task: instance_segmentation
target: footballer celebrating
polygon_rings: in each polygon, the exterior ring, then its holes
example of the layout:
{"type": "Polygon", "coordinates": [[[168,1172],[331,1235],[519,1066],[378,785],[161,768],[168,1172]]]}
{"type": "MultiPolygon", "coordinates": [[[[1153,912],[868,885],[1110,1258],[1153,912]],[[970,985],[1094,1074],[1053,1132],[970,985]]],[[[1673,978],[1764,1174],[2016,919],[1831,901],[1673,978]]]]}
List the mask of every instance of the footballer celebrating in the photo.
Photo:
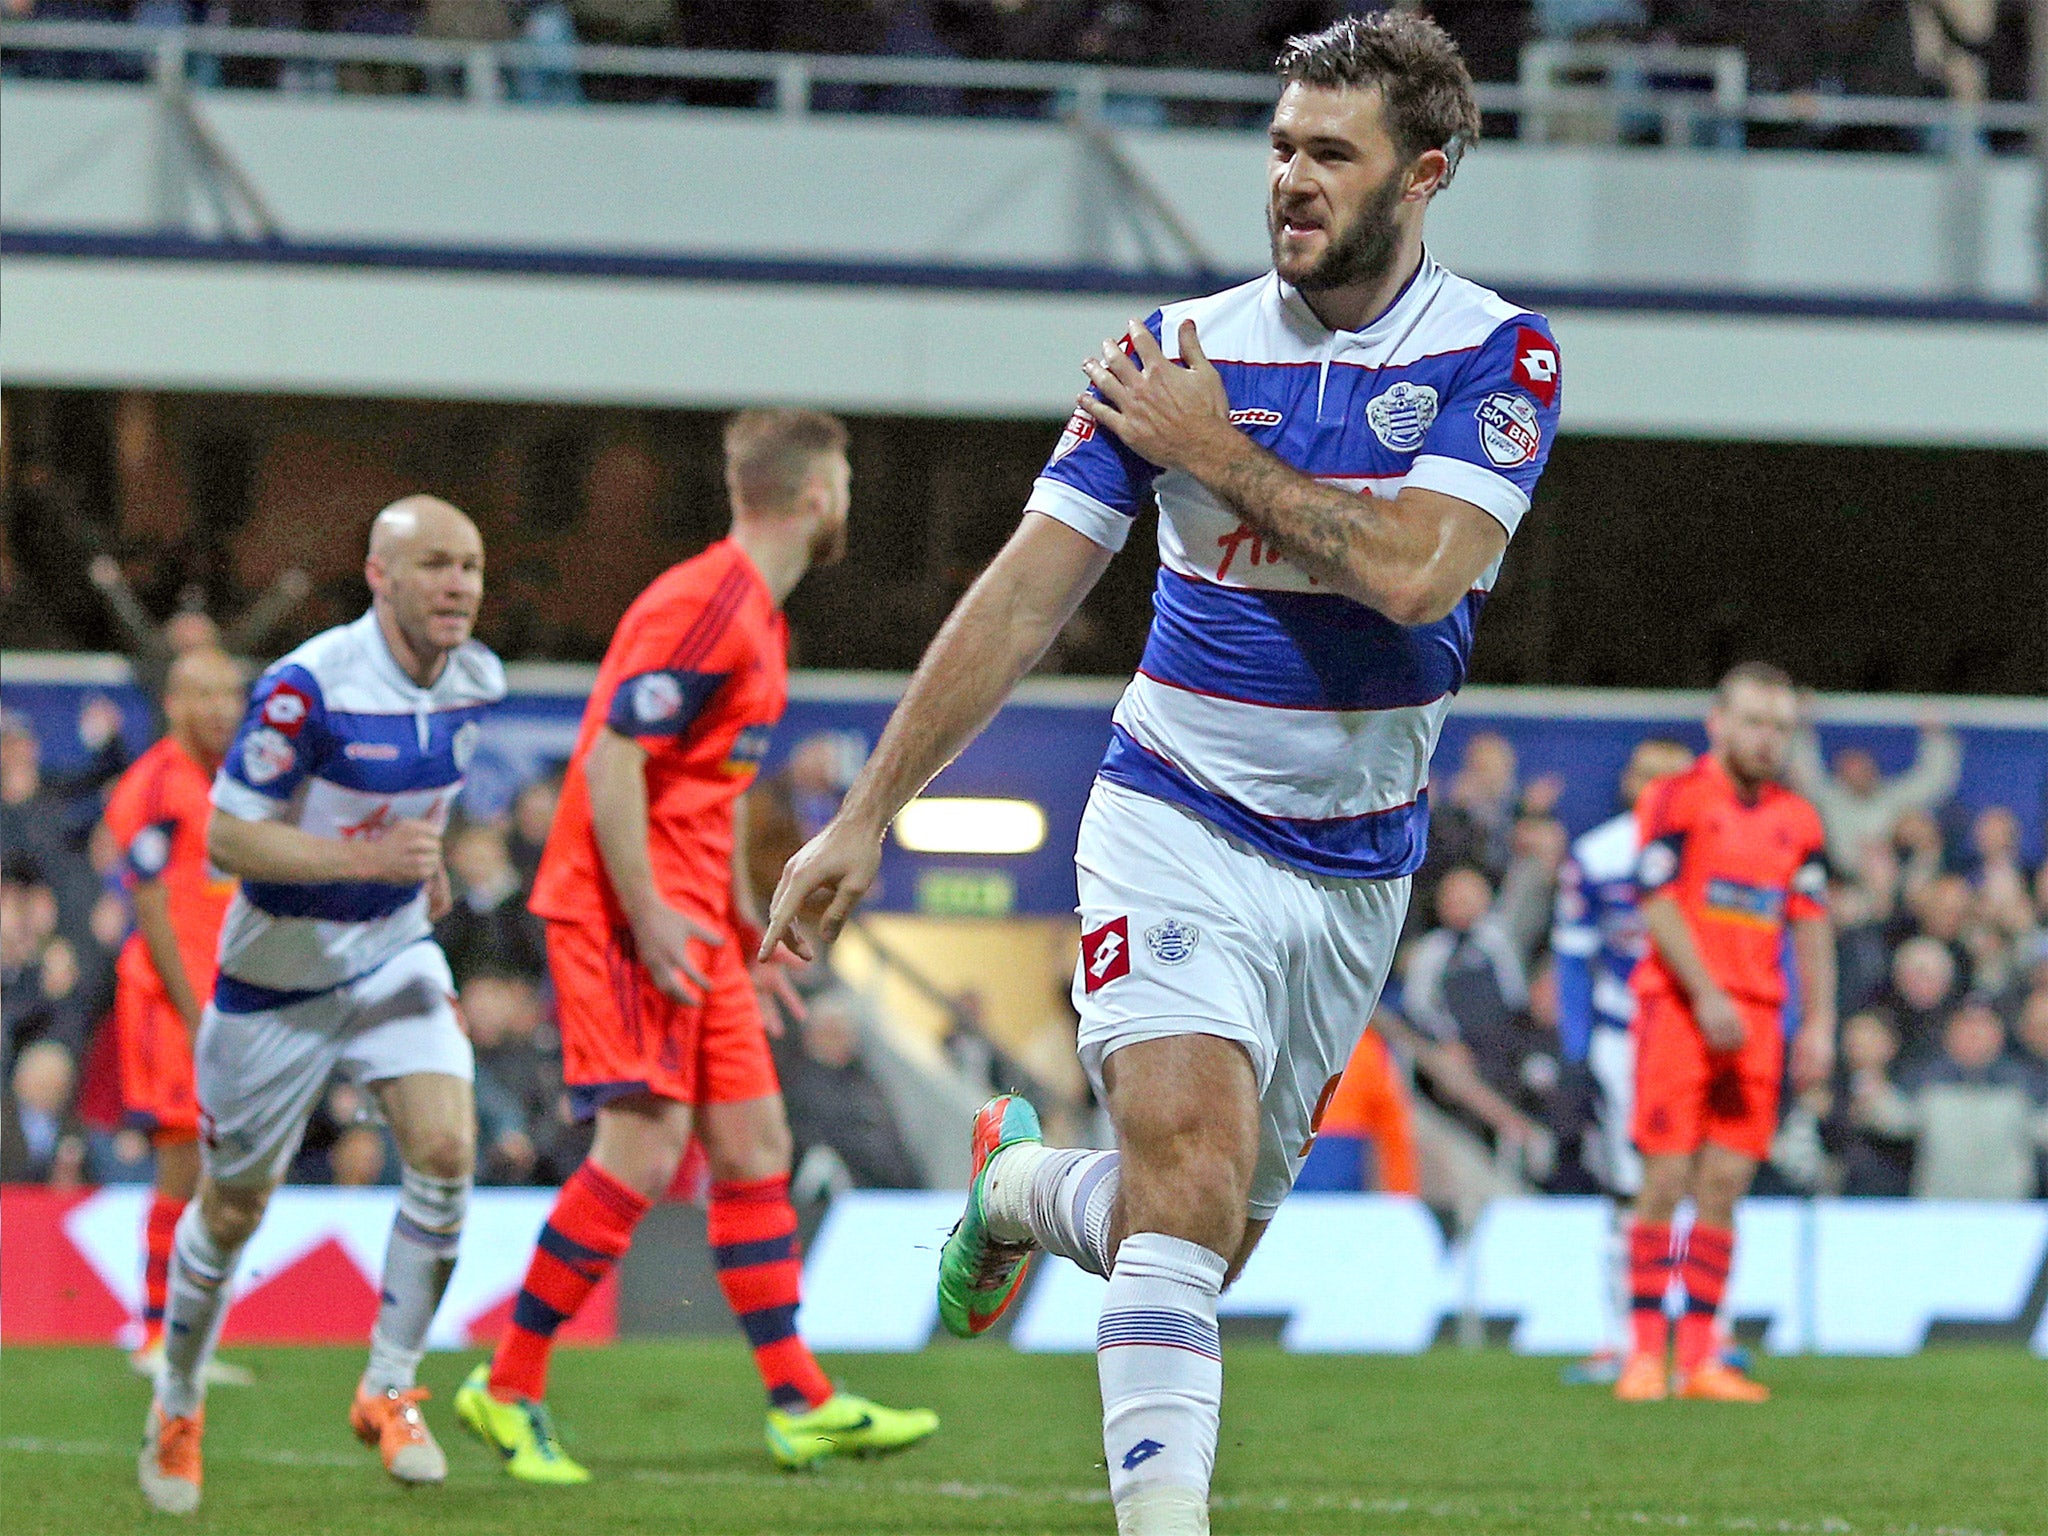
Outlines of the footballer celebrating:
{"type": "Polygon", "coordinates": [[[387,1248],[369,1357],[348,1420],[402,1484],[441,1483],[447,1461],[423,1420],[415,1377],[430,1322],[451,1275],[470,1190],[474,1156],[473,1052],[456,1013],[452,976],[429,925],[448,904],[440,837],[481,734],[480,718],[506,688],[499,660],[470,636],[483,591],[483,548],[475,525],[451,504],[412,495],[377,514],[364,567],[374,604],[360,619],[312,638],[263,674],[212,788],[207,853],[216,867],[241,881],[221,929],[217,978],[196,1039],[195,1070],[202,1139],[200,1188],[177,1224],[168,1285],[163,1358],[137,1464],[143,1494],[158,1511],[191,1514],[201,1501],[205,1371],[228,1309],[231,1277],[330,1077],[339,1068],[365,1083],[388,1119],[403,1163],[400,1202],[387,1248]]]}
{"type": "Polygon", "coordinates": [[[796,1330],[801,1275],[789,1186],[791,1138],[755,986],[796,1001],[780,966],[753,966],[759,923],[734,816],[787,702],[787,632],[781,605],[808,570],[843,555],[850,498],[844,427],[833,417],[801,411],[745,411],[725,430],[726,476],[733,514],[730,536],[660,576],[626,611],[605,657],[582,722],[529,905],[545,922],[572,1106],[597,1124],[591,1154],[566,1183],[541,1233],[504,1339],[456,1396],[461,1420],[499,1452],[514,1479],[541,1484],[585,1483],[591,1475],[559,1445],[544,1404],[552,1338],[628,1248],[635,1225],[670,1185],[693,1133],[709,1155],[708,1232],[721,1289],[746,1334],[769,1399],[765,1436],[775,1462],[793,1470],[835,1453],[872,1454],[911,1446],[938,1427],[930,1411],[891,1409],[834,1389],[796,1330]]]}
{"type": "Polygon", "coordinates": [[[1770,1392],[1720,1359],[1714,1328],[1735,1250],[1734,1212],[1777,1132],[1780,1085],[1787,1067],[1782,1019],[1788,994],[1782,954],[1788,924],[1798,973],[1801,1022],[1791,1044],[1791,1078],[1801,1091],[1828,1080],[1835,1053],[1835,963],[1821,817],[1812,805],[1781,784],[1798,722],[1792,679],[1775,666],[1750,661],[1732,669],[1720,683],[1707,723],[1711,751],[1688,771],[1652,782],[1636,804],[1641,848],[1636,872],[1649,948],[1634,971],[1636,1070],[1633,1138],[1644,1162],[1628,1243],[1633,1347],[1614,1389],[1625,1402],[1680,1397],[1749,1402],[1766,1400],[1770,1392]],[[1675,1269],[1685,1292],[1671,1372],[1665,1298],[1675,1269]],[[1675,1244],[1672,1217],[1687,1196],[1695,1208],[1690,1231],[1675,1244]]]}
{"type": "Polygon", "coordinates": [[[1161,566],[1145,656],[1121,703],[1080,831],[1077,859],[1082,942],[1073,988],[1082,1063],[1115,1122],[1116,1152],[1045,1149],[1030,1105],[1005,1095],[981,1111],[967,1208],[940,1260],[940,1315],[956,1334],[984,1332],[1014,1299],[1030,1255],[1046,1248],[1108,1279],[1097,1337],[1107,1474],[1124,1536],[1206,1532],[1223,1376],[1216,1303],[1286,1195],[1387,976],[1426,838],[1428,766],[1442,720],[1466,674],[1475,624],[1548,455],[1560,410],[1560,356],[1545,320],[1442,268],[1423,247],[1424,218],[1480,129],[1469,73],[1435,23],[1391,10],[1291,40],[1277,61],[1282,89],[1270,126],[1268,221],[1274,271],[1252,282],[1160,311],[1084,365],[1090,386],[1029,498],[1020,528],[942,627],[840,814],[786,866],[764,938],[813,949],[793,920],[814,914],[826,942],[876,877],[883,834],[898,810],[977,733],[1074,612],[1149,502],[1158,504],[1161,566]]]}

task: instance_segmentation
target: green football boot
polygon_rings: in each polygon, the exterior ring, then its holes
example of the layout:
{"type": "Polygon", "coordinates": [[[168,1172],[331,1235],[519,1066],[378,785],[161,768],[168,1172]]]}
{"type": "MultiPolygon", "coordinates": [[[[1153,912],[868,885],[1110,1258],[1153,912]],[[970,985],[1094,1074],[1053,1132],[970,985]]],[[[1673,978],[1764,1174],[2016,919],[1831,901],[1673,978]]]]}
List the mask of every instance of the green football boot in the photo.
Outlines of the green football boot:
{"type": "Polygon", "coordinates": [[[985,1171],[996,1153],[1019,1143],[1041,1143],[1042,1135],[1038,1117],[1029,1102],[1017,1095],[1001,1095],[987,1102],[977,1114],[973,1124],[971,1179],[965,1211],[944,1245],[939,1266],[938,1297],[941,1320],[952,1335],[967,1339],[986,1332],[1004,1315],[1020,1293],[1036,1246],[1027,1242],[999,1242],[988,1234],[984,1199],[985,1171]]]}
{"type": "Polygon", "coordinates": [[[929,1409],[892,1409],[846,1392],[837,1392],[816,1409],[794,1414],[772,1408],[767,1413],[766,1439],[772,1458],[785,1470],[803,1470],[832,1455],[872,1457],[904,1450],[932,1434],[940,1424],[937,1415],[929,1409]]]}
{"type": "Polygon", "coordinates": [[[579,1485],[591,1481],[591,1473],[566,1455],[553,1429],[544,1404],[524,1399],[507,1403],[493,1398],[488,1390],[489,1365],[479,1363],[457,1391],[453,1402],[460,1421],[501,1456],[507,1474],[525,1483],[559,1486],[579,1485]]]}

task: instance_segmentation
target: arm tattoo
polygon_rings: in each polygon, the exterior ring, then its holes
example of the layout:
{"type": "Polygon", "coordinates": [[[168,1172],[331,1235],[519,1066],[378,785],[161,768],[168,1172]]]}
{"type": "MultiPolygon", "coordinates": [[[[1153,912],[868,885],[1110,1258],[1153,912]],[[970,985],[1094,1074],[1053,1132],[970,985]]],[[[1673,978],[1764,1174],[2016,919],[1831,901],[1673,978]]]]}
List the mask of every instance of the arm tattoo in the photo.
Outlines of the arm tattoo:
{"type": "Polygon", "coordinates": [[[1321,485],[1254,444],[1249,451],[1236,454],[1207,481],[1208,488],[1273,548],[1310,576],[1341,591],[1351,592],[1364,586],[1352,562],[1367,507],[1366,498],[1321,485]]]}

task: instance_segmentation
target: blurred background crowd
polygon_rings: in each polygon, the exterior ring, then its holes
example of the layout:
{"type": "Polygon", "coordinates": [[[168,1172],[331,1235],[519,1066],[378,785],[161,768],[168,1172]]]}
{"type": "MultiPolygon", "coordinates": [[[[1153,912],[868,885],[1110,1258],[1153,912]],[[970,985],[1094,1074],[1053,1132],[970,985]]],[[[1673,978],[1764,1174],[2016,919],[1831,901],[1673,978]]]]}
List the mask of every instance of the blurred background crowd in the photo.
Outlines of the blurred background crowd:
{"type": "MultiPolygon", "coordinates": [[[[7,16],[168,26],[195,23],[467,42],[521,41],[557,47],[578,43],[762,52],[1264,72],[1286,36],[1322,27],[1343,13],[1404,8],[1387,0],[1011,0],[767,0],[741,5],[669,0],[4,0],[7,16]]],[[[1422,6],[1456,38],[1481,83],[1517,80],[1525,44],[1538,41],[1743,49],[1750,90],[1771,93],[2022,100],[2028,95],[2028,0],[1434,0],[1422,6]]],[[[395,65],[250,60],[209,61],[207,84],[309,91],[460,93],[460,76],[395,65]]],[[[596,99],[743,107],[769,104],[773,90],[757,82],[580,76],[539,67],[513,77],[510,97],[544,104],[596,99]]],[[[1028,93],[826,83],[811,99],[814,110],[1042,115],[1057,108],[1028,93]]],[[[1914,150],[1928,142],[1916,129],[1798,127],[1728,127],[1738,144],[1914,150]]],[[[77,55],[60,63],[17,61],[16,69],[118,77],[142,67],[133,61],[77,55]]],[[[1159,122],[1251,123],[1259,109],[1192,102],[1159,122]]],[[[1644,89],[1678,88],[1677,81],[1635,80],[1644,89]]]]}
{"type": "MultiPolygon", "coordinates": [[[[1798,753],[1793,782],[1822,808],[1829,842],[1840,967],[1841,1060],[1832,1085],[1791,1099],[1759,1192],[2012,1199],[2048,1194],[2048,869],[2027,866],[2021,807],[1952,808],[1964,762],[1955,735],[1928,719],[1911,770],[1887,779],[1865,752],[1844,750],[1826,762],[1810,734],[1798,753]]],[[[1479,732],[1440,771],[1429,864],[1418,877],[1399,974],[1331,1105],[1302,1186],[1415,1192],[1452,1217],[1508,1192],[1627,1193],[1627,1177],[1599,1135],[1600,1091],[1583,1036],[1566,1023],[1552,928],[1570,881],[1571,838],[1555,811],[1566,782],[1554,775],[1524,779],[1506,738],[1479,732]]],[[[75,721],[78,743],[43,744],[29,718],[10,710],[0,724],[5,1127],[0,1177],[65,1185],[149,1178],[148,1138],[122,1124],[111,1023],[114,960],[132,920],[100,812],[105,790],[129,760],[113,700],[87,695],[75,721]],[[43,769],[45,745],[84,765],[61,776],[43,769]]],[[[935,1044],[887,1017],[875,990],[848,985],[827,957],[801,978],[804,1016],[782,1018],[775,1048],[797,1144],[799,1192],[814,1200],[845,1187],[927,1187],[963,1182],[966,1121],[991,1088],[1023,1089],[1047,1103],[1057,1136],[1081,1142],[1101,1133],[1092,1106],[1060,1084],[1039,1079],[980,1027],[973,995],[941,998],[949,1033],[935,1044]]],[[[500,818],[457,820],[444,844],[457,900],[439,927],[475,1048],[483,1182],[555,1184],[585,1155],[587,1133],[567,1116],[540,923],[524,907],[554,810],[558,779],[547,773],[521,786],[500,818]]],[[[750,792],[749,876],[765,894],[786,856],[831,815],[850,768],[842,739],[818,737],[750,792]]],[[[370,1184],[396,1180],[397,1157],[365,1094],[340,1080],[330,1087],[291,1173],[296,1182],[370,1184]]],[[[207,625],[165,643],[212,639],[207,625]]]]}

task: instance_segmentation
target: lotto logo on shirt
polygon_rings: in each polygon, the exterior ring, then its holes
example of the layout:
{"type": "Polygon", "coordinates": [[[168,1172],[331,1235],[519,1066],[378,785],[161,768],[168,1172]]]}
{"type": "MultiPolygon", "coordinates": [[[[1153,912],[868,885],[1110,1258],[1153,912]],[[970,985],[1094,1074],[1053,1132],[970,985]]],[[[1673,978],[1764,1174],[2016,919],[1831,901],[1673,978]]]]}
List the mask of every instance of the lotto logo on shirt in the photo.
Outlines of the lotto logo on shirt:
{"type": "Polygon", "coordinates": [[[1084,992],[1091,994],[1107,983],[1127,975],[1130,969],[1128,918],[1120,916],[1097,928],[1082,935],[1081,949],[1084,992]]]}
{"type": "Polygon", "coordinates": [[[1528,327],[1521,327],[1517,330],[1515,363],[1512,370],[1515,381],[1530,393],[1545,409],[1555,405],[1559,374],[1558,355],[1554,344],[1540,332],[1528,327]]]}
{"type": "Polygon", "coordinates": [[[282,683],[276,688],[264,704],[262,715],[265,724],[289,737],[297,734],[304,724],[310,709],[310,702],[304,693],[289,683],[282,683]]]}

